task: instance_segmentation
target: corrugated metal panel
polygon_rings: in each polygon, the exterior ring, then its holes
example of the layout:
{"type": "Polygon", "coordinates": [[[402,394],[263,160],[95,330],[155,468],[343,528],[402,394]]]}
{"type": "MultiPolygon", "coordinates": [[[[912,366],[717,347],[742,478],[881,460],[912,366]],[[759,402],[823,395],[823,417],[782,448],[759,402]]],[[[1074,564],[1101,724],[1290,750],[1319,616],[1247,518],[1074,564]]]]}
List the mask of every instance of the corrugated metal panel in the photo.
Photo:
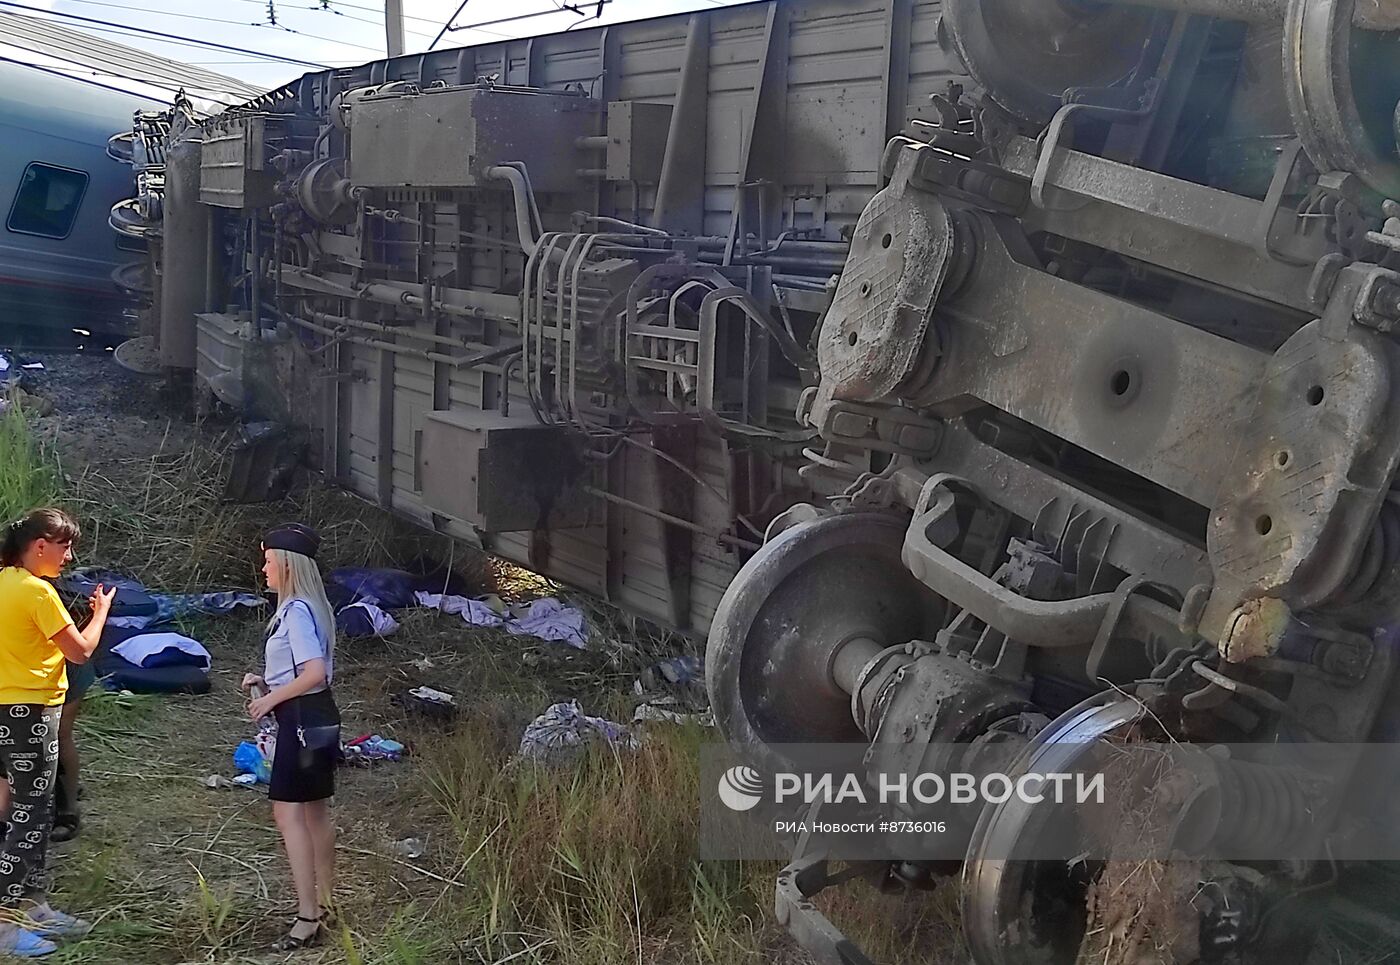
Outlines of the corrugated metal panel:
{"type": "MultiPolygon", "coordinates": [[[[494,73],[505,83],[554,87],[579,83],[607,98],[675,102],[691,17],[705,18],[710,34],[706,113],[705,232],[718,235],[729,232],[737,181],[744,176],[766,59],[769,76],[782,77],[781,88],[765,92],[780,103],[779,150],[764,162],[778,167],[763,176],[821,193],[823,202],[799,205],[800,227],[816,223],[828,240],[840,240],[842,228],[854,222],[874,192],[886,131],[961,74],[959,66],[935,41],[939,3],[891,0],[784,0],[779,11],[766,3],[430,54],[394,62],[395,73],[404,79],[461,83],[494,73]],[[897,29],[896,9],[909,10],[909,30],[897,29]],[[890,64],[908,65],[903,76],[890,76],[890,64]]],[[[391,440],[380,440],[379,352],[355,345],[348,364],[370,376],[368,383],[346,383],[341,413],[349,428],[343,462],[350,486],[370,499],[380,498],[379,452],[391,453],[391,505],[404,516],[428,523],[431,519],[414,486],[415,435],[435,400],[435,366],[426,359],[394,358],[391,440]]],[[[658,620],[671,620],[671,590],[664,565],[665,525],[645,514],[615,506],[611,511],[622,540],[615,548],[613,602],[658,620]]],[[[531,534],[493,534],[482,540],[492,551],[591,593],[609,595],[608,530],[600,527],[549,532],[547,565],[531,554],[531,534]]],[[[709,536],[694,536],[689,587],[692,628],[705,628],[741,557],[709,536]]],[[[694,520],[717,531],[730,524],[720,501],[708,487],[725,494],[728,456],[720,440],[703,435],[696,456],[694,520]]],[[[497,378],[480,370],[447,372],[436,404],[456,408],[495,407],[496,399],[483,399],[483,387],[497,378]]],[[[623,454],[623,495],[642,504],[659,504],[656,459],[630,449],[623,454]]],[[[489,253],[476,253],[465,265],[471,284],[486,291],[500,288],[505,262],[489,253]]],[[[503,200],[497,209],[487,201],[462,216],[472,230],[498,232],[510,217],[503,200]]],[[[384,80],[383,64],[336,72],[336,91],[384,80]]],[[[327,77],[311,78],[321,105],[332,91],[327,77]]],[[[518,382],[510,400],[514,411],[529,411],[518,382]]],[[[468,535],[464,524],[451,520],[445,530],[468,535]]],[[[649,188],[639,201],[643,210],[655,200],[649,188]]]]}

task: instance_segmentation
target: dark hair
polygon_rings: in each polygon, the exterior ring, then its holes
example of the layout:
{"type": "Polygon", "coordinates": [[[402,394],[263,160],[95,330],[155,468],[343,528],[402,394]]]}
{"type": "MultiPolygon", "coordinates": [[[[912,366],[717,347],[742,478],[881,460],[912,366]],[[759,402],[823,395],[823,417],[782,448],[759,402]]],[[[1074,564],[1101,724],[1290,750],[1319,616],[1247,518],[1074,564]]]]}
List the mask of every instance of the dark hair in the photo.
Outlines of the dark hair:
{"type": "Polygon", "coordinates": [[[3,541],[0,545],[0,566],[18,566],[24,554],[36,540],[45,539],[54,542],[74,542],[79,538],[80,528],[76,520],[69,514],[61,509],[46,507],[32,510],[22,517],[11,522],[5,527],[3,541]]]}

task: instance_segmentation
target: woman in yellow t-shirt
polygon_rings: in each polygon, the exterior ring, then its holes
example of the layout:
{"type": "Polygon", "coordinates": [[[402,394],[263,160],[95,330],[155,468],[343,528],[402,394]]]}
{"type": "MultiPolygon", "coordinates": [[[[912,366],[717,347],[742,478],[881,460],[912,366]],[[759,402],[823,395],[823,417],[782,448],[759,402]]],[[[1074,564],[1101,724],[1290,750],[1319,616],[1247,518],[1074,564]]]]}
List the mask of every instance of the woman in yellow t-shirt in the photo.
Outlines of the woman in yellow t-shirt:
{"type": "Polygon", "coordinates": [[[58,755],[59,724],[67,686],[65,659],[79,665],[86,662],[97,647],[115,591],[99,586],[90,599],[92,619],[80,632],[50,582],[70,560],[79,529],[75,520],[60,509],[36,509],[5,527],[0,545],[0,766],[10,784],[9,828],[0,847],[0,948],[0,954],[33,958],[55,951],[54,939],[82,937],[90,927],[83,921],[53,909],[47,902],[45,865],[58,755]]]}

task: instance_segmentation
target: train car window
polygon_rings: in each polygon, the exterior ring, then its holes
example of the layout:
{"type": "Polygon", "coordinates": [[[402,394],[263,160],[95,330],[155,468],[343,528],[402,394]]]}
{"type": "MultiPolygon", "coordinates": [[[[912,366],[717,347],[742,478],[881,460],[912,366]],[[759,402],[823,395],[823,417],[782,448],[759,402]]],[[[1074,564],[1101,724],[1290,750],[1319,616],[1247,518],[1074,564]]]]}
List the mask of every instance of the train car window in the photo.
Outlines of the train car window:
{"type": "Polygon", "coordinates": [[[32,162],[25,169],[8,218],[7,227],[12,232],[37,235],[53,238],[66,238],[71,231],[88,182],[88,176],[85,172],[32,162]]]}

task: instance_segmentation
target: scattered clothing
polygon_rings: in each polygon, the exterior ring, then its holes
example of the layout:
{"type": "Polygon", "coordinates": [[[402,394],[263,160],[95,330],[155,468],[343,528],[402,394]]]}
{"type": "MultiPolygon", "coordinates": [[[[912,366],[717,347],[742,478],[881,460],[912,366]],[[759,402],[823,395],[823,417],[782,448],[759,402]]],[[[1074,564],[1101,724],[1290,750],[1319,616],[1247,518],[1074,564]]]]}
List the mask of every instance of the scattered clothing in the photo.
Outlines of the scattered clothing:
{"type": "Polygon", "coordinates": [[[450,581],[450,577],[434,575],[427,576],[417,575],[402,570],[346,567],[334,569],[327,576],[326,589],[333,606],[338,608],[359,601],[370,603],[386,609],[402,609],[413,605],[415,593],[421,591],[443,591],[445,582],[450,581]]]}
{"type": "Polygon", "coordinates": [[[194,639],[172,632],[152,632],[134,636],[112,646],[112,652],[128,662],[143,668],[152,668],[187,665],[197,666],[207,671],[212,665],[211,655],[205,647],[194,639]]]}
{"type": "Polygon", "coordinates": [[[640,744],[627,727],[605,719],[585,715],[577,701],[554,704],[527,726],[520,742],[518,756],[523,759],[549,763],[555,763],[575,757],[584,747],[600,742],[621,750],[635,750],[640,744]]]}
{"type": "Polygon", "coordinates": [[[155,613],[136,615],[126,615],[109,618],[109,624],[120,627],[142,629],[172,622],[177,618],[196,614],[215,615],[227,613],[239,607],[262,607],[267,602],[263,597],[247,593],[223,591],[199,594],[147,594],[156,607],[155,613]]]}
{"type": "Polygon", "coordinates": [[[336,615],[336,624],[340,634],[347,638],[366,637],[386,637],[398,631],[400,626],[393,616],[374,604],[360,601],[342,608],[336,615]]]}
{"type": "Polygon", "coordinates": [[[708,706],[708,697],[706,692],[704,663],[702,656],[676,656],[657,663],[643,671],[634,683],[633,691],[636,696],[651,694],[666,694],[682,698],[698,707],[708,706]]]}
{"type": "Polygon", "coordinates": [[[586,639],[583,613],[575,608],[567,607],[554,598],[546,598],[530,603],[524,614],[507,621],[504,628],[512,634],[533,636],[548,641],[562,642],[577,649],[586,649],[586,639]]]}
{"type": "Polygon", "coordinates": [[[421,606],[439,610],[445,613],[461,616],[468,625],[492,627],[499,626],[505,622],[504,617],[484,601],[458,596],[435,594],[419,590],[414,596],[415,601],[421,606]]]}

